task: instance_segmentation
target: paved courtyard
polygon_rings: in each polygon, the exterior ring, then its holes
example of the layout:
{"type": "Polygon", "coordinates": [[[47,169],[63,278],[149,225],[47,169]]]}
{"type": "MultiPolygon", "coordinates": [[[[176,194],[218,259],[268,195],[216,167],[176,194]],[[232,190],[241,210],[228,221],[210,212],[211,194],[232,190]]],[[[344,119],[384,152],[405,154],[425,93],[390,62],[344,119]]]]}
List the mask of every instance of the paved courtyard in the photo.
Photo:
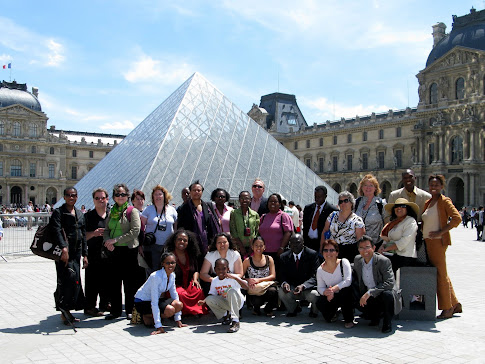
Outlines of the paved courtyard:
{"type": "Polygon", "coordinates": [[[81,320],[76,335],[71,328],[62,325],[54,306],[55,274],[54,264],[50,261],[34,256],[0,260],[0,363],[131,363],[135,362],[220,363],[296,363],[300,362],[331,363],[485,363],[485,318],[481,317],[480,305],[485,295],[485,266],[482,258],[485,254],[485,243],[475,241],[476,231],[461,226],[451,231],[453,244],[448,250],[448,269],[457,295],[463,306],[464,313],[444,321],[409,321],[397,320],[393,322],[395,329],[392,335],[382,334],[379,329],[367,326],[368,321],[357,319],[359,325],[349,330],[344,329],[343,322],[326,324],[320,314],[317,319],[308,318],[308,308],[294,318],[286,318],[282,311],[273,320],[254,316],[245,309],[239,333],[227,334],[211,314],[200,319],[190,318],[183,321],[190,326],[181,329],[175,328],[172,321],[165,320],[166,334],[150,337],[150,330],[141,325],[133,326],[124,318],[110,323],[102,318],[89,318],[78,312],[73,314],[81,320]]]}

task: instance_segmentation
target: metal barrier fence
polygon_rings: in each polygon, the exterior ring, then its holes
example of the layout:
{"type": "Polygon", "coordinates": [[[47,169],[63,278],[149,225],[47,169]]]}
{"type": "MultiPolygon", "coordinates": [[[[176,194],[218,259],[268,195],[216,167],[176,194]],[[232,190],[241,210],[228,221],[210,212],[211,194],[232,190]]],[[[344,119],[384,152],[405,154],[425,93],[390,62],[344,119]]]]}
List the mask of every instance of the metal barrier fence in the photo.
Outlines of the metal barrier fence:
{"type": "Polygon", "coordinates": [[[38,227],[45,225],[49,222],[50,217],[50,213],[43,212],[41,213],[29,213],[7,214],[0,214],[3,225],[3,236],[0,242],[0,256],[13,255],[28,255],[32,254],[30,247],[38,227]]]}

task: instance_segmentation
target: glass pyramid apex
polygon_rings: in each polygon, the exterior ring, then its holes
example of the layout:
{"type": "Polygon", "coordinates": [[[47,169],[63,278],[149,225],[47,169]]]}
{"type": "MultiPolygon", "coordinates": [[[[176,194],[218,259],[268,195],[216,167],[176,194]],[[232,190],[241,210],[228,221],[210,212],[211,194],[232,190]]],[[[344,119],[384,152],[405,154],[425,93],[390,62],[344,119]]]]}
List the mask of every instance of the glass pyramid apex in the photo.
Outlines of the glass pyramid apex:
{"type": "Polygon", "coordinates": [[[338,201],[336,192],[295,156],[226,97],[199,73],[195,73],[187,80],[151,113],[87,174],[76,185],[79,196],[77,206],[93,207],[91,192],[98,187],[106,188],[110,195],[114,184],[125,183],[131,191],[135,188],[143,190],[150,204],[151,189],[158,184],[164,186],[174,197],[172,201],[178,205],[182,203],[180,191],[198,179],[205,188],[204,200],[210,200],[210,192],[217,187],[225,188],[236,199],[240,191],[249,190],[255,178],[261,178],[266,184],[265,195],[276,192],[302,206],[313,202],[314,187],[324,184],[328,190],[328,200],[334,204],[338,201]]]}

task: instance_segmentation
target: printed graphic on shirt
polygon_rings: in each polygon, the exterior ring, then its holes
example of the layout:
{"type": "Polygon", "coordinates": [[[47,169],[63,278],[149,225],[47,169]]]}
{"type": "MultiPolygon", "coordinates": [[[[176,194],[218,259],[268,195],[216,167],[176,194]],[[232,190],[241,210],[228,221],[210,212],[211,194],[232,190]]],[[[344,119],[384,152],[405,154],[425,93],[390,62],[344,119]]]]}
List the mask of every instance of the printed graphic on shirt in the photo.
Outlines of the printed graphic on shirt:
{"type": "Polygon", "coordinates": [[[223,296],[225,299],[227,295],[227,291],[233,287],[229,284],[227,284],[220,286],[216,286],[215,289],[217,291],[217,295],[219,296],[223,296]]]}

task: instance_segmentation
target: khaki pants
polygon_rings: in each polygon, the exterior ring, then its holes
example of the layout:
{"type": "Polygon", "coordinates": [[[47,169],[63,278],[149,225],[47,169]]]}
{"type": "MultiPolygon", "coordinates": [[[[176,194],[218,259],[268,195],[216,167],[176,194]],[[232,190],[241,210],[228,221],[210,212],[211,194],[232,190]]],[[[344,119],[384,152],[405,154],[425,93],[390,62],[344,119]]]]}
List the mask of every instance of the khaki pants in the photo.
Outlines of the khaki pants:
{"type": "Polygon", "coordinates": [[[242,305],[242,299],[238,291],[232,288],[230,288],[227,292],[225,299],[223,296],[209,295],[205,298],[206,303],[218,319],[221,319],[229,311],[232,320],[236,319],[238,322],[239,318],[239,311],[242,305]]]}
{"type": "Polygon", "coordinates": [[[433,266],[437,267],[437,288],[438,308],[441,310],[445,310],[449,309],[458,303],[452,284],[447,274],[446,259],[446,251],[449,245],[443,245],[442,240],[440,239],[425,239],[426,247],[429,260],[433,266]]]}

